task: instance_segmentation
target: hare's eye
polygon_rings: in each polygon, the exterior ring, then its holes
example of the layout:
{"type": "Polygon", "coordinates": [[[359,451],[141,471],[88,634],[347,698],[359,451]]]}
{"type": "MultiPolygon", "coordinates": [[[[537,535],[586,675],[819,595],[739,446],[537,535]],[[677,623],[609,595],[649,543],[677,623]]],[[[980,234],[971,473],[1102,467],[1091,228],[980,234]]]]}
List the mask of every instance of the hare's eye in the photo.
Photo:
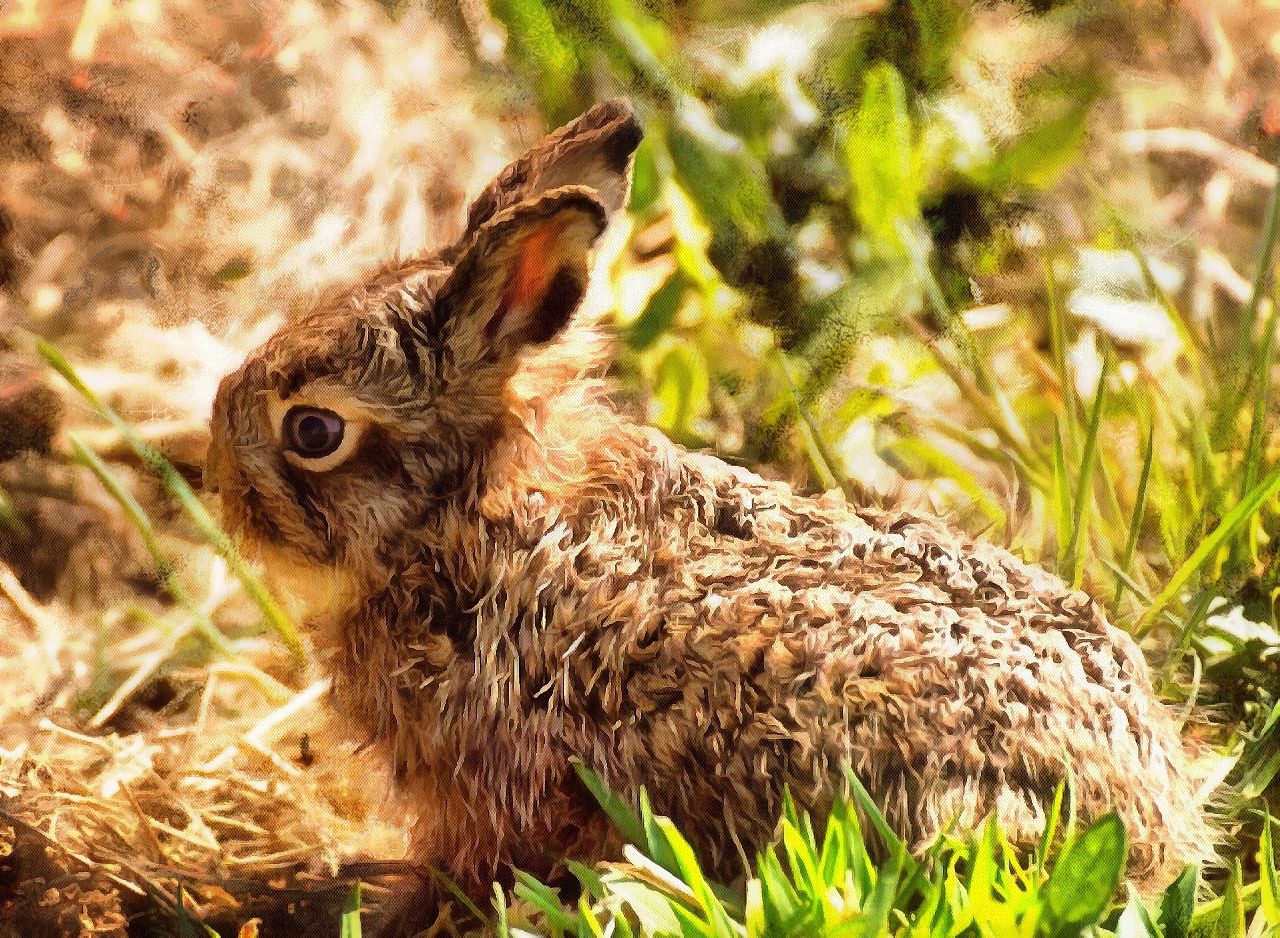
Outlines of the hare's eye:
{"type": "Polygon", "coordinates": [[[295,406],[288,411],[283,421],[283,441],[286,449],[308,459],[318,459],[334,453],[341,445],[344,439],[345,421],[340,415],[330,410],[313,407],[295,406]]]}

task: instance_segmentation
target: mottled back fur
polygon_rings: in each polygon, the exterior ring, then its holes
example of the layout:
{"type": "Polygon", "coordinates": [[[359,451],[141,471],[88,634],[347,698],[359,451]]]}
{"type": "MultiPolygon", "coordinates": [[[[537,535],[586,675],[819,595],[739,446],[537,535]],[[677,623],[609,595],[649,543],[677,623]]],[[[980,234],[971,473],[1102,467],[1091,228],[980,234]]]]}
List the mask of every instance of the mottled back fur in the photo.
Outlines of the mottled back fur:
{"type": "Polygon", "coordinates": [[[1183,746],[1133,641],[1057,578],[923,514],[855,508],[835,494],[811,499],[620,419],[576,366],[567,327],[586,287],[590,247],[626,198],[630,158],[641,136],[629,106],[602,104],[513,164],[474,204],[463,240],[436,255],[387,268],[277,334],[220,387],[206,478],[221,494],[227,519],[310,601],[310,625],[334,678],[336,704],[385,750],[416,818],[415,855],[441,864],[480,898],[508,863],[548,874],[561,851],[588,861],[616,849],[603,817],[577,782],[569,760],[579,758],[625,794],[647,784],[657,810],[673,817],[726,879],[771,836],[785,785],[803,805],[821,812],[841,788],[840,764],[850,762],[894,823],[918,846],[952,823],[971,828],[993,811],[1017,843],[1034,844],[1054,789],[1070,765],[1085,818],[1116,808],[1131,831],[1131,876],[1149,889],[1212,851],[1183,746]]]}

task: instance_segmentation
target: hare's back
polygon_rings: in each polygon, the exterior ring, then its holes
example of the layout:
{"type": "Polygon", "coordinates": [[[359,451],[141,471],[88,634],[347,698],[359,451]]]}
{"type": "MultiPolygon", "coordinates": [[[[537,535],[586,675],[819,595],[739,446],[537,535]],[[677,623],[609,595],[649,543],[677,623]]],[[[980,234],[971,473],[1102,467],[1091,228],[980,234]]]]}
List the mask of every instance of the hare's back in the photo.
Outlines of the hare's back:
{"type": "Polygon", "coordinates": [[[921,745],[933,745],[952,730],[959,749],[972,749],[971,731],[985,725],[994,736],[1028,732],[1050,740],[1131,737],[1144,725],[1163,730],[1170,722],[1153,695],[1141,653],[1128,635],[1110,626],[1090,598],[1050,574],[993,545],[969,539],[938,519],[923,513],[852,508],[837,494],[815,499],[796,496],[789,489],[712,459],[689,457],[702,524],[684,524],[689,546],[679,579],[706,598],[699,612],[709,639],[753,650],[766,681],[802,679],[821,684],[817,695],[834,701],[889,700],[904,732],[922,734],[921,745]]]}
{"type": "Polygon", "coordinates": [[[716,460],[690,456],[687,501],[703,517],[683,520],[690,548],[678,579],[706,598],[691,604],[693,626],[685,638],[698,660],[713,660],[743,706],[730,710],[733,735],[779,753],[771,771],[796,781],[820,777],[846,758],[907,833],[926,839],[950,821],[970,826],[994,809],[1015,839],[1033,841],[1043,823],[1043,810],[1069,766],[1078,802],[1088,818],[1114,806],[1129,824],[1137,876],[1158,878],[1174,865],[1203,855],[1211,838],[1192,797],[1196,786],[1172,717],[1151,689],[1146,663],[1131,636],[1110,626],[1089,597],[996,546],[970,539],[928,514],[851,508],[838,494],[812,500],[716,460]]]}

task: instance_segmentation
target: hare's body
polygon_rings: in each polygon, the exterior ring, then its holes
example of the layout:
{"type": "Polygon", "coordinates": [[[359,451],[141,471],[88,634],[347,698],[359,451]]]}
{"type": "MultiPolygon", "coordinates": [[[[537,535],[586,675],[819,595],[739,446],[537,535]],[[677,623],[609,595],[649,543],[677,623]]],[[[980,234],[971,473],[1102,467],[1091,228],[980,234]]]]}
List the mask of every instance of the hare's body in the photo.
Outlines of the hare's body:
{"type": "Polygon", "coordinates": [[[584,288],[586,248],[625,193],[625,162],[639,136],[626,107],[605,104],[515,165],[477,202],[465,240],[439,256],[385,271],[274,338],[219,390],[208,476],[247,538],[300,573],[340,707],[384,748],[417,819],[415,854],[441,864],[480,897],[507,863],[545,873],[562,853],[589,861],[615,849],[608,826],[570,766],[578,758],[625,794],[647,785],[657,811],[671,815],[727,879],[771,836],[785,785],[803,805],[821,812],[839,789],[847,760],[901,831],[917,846],[951,824],[969,829],[993,811],[1016,842],[1034,844],[1050,799],[1069,766],[1082,815],[1090,819],[1114,806],[1130,829],[1132,878],[1155,885],[1212,850],[1175,724],[1153,694],[1143,658],[1129,636],[1110,627],[1087,597],[1000,549],[965,539],[931,516],[850,508],[840,497],[807,498],[621,420],[586,379],[561,333],[584,288]],[[581,177],[598,196],[569,184],[581,177]]]}
{"type": "Polygon", "coordinates": [[[657,434],[617,429],[610,413],[575,410],[570,426],[610,428],[597,438],[579,432],[587,456],[571,489],[526,471],[543,465],[535,438],[476,482],[480,503],[426,518],[380,591],[360,592],[360,608],[334,608],[326,634],[343,637],[333,666],[339,700],[388,746],[405,792],[421,815],[418,849],[484,890],[503,860],[538,869],[563,850],[596,856],[603,830],[575,778],[569,759],[580,758],[625,794],[647,784],[657,810],[673,817],[727,877],[742,868],[734,838],[749,851],[769,840],[787,784],[800,802],[822,811],[839,785],[847,759],[899,829],[920,845],[953,821],[964,831],[994,810],[1016,841],[1035,843],[1055,787],[1070,763],[1078,797],[1090,817],[1114,805],[1131,831],[1134,879],[1161,881],[1200,856],[1207,843],[1174,724],[1152,694],[1141,654],[1128,636],[1109,626],[1086,597],[996,547],[967,540],[929,516],[850,509],[838,495],[812,500],[710,457],[687,454],[657,434]]]}

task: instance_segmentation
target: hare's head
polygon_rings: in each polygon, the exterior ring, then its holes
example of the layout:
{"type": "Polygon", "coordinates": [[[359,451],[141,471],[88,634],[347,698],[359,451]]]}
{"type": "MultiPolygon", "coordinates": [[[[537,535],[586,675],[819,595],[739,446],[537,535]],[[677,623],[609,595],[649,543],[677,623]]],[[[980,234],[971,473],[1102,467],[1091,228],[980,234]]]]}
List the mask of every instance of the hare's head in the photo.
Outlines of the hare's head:
{"type": "Polygon", "coordinates": [[[475,466],[504,431],[508,413],[507,388],[525,350],[552,342],[571,319],[586,290],[591,247],[627,197],[631,159],[642,135],[628,104],[615,100],[598,106],[511,164],[472,204],[464,237],[442,253],[389,268],[281,330],[222,383],[213,406],[211,442],[205,470],[206,486],[221,494],[226,521],[257,547],[280,558],[310,564],[370,562],[382,547],[444,500],[460,496],[475,466]]]}

